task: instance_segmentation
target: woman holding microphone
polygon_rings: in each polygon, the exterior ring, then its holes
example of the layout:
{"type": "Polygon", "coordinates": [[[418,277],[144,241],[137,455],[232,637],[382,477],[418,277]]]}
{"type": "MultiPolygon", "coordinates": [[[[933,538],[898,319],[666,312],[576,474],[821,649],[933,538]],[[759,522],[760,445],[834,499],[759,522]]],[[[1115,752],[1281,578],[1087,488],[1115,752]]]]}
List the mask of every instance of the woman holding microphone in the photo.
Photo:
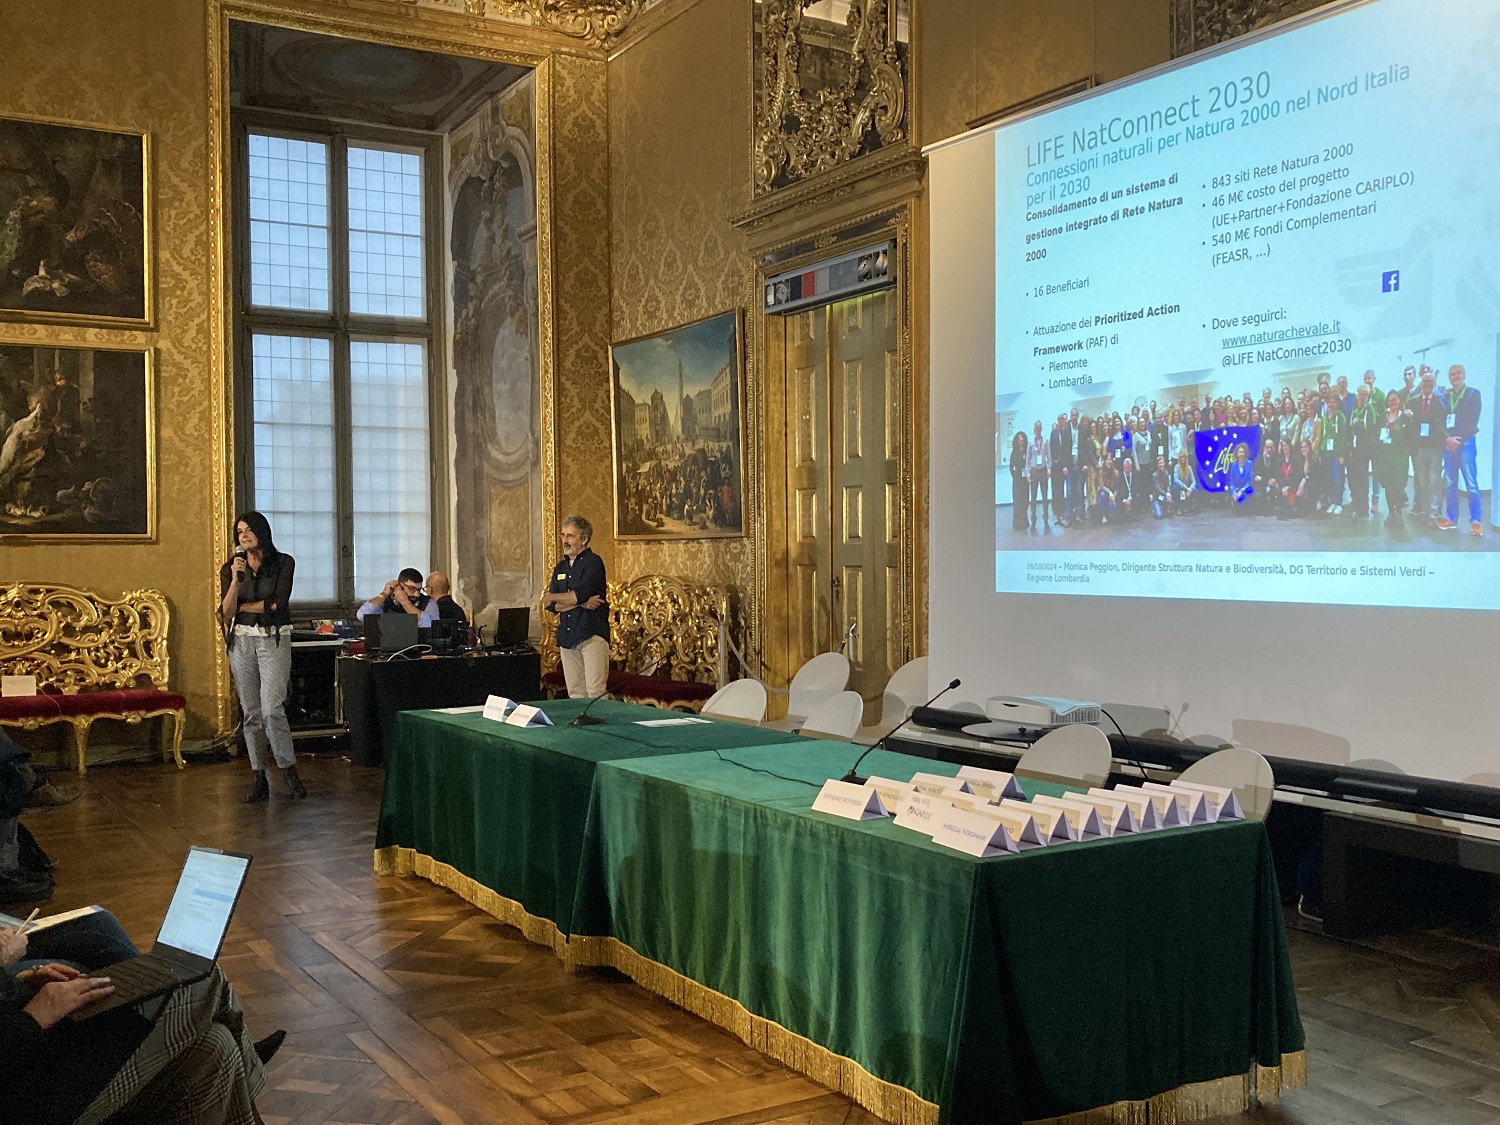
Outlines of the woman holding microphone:
{"type": "Polygon", "coordinates": [[[252,510],[236,519],[234,555],[220,569],[221,602],[220,619],[225,632],[231,668],[243,715],[243,732],[253,774],[253,784],[245,799],[248,804],[269,799],[265,757],[267,745],[284,775],[290,795],[301,800],[308,792],[298,775],[290,728],[284,707],[290,680],[291,658],[289,602],[293,584],[294,558],[276,549],[268,521],[261,513],[252,510]]]}

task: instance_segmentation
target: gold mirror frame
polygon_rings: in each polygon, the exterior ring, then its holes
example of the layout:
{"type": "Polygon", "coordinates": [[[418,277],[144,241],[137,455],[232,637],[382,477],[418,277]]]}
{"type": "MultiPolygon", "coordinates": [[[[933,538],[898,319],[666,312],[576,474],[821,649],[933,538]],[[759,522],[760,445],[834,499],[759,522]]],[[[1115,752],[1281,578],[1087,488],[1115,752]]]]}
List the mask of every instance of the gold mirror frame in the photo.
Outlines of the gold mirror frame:
{"type": "Polygon", "coordinates": [[[849,0],[847,38],[829,39],[820,47],[803,21],[804,9],[815,0],[756,0],[751,39],[751,197],[758,197],[837,169],[854,161],[904,143],[910,135],[910,42],[899,41],[898,30],[904,0],[849,0]],[[844,55],[841,66],[829,65],[830,82],[814,92],[807,91],[807,53],[820,49],[832,56],[844,55]],[[867,144],[871,131],[879,144],[867,144]]]}

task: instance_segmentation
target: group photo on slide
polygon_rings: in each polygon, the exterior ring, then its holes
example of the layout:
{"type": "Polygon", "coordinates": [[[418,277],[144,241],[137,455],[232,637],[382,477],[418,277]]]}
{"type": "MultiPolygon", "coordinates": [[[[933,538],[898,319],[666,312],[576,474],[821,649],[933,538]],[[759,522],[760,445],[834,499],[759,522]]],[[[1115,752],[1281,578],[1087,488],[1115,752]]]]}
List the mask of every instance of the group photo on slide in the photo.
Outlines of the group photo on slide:
{"type": "MultiPolygon", "coordinates": [[[[1500,550],[1500,535],[1484,542],[1491,514],[1491,490],[1479,469],[1481,446],[1487,453],[1495,431],[1484,391],[1473,383],[1473,360],[1446,365],[1410,364],[1388,381],[1369,368],[1355,380],[1323,370],[1252,391],[1206,393],[1167,387],[1152,397],[1137,395],[1123,409],[1095,392],[1084,401],[1061,402],[1042,419],[997,416],[997,436],[1009,425],[1013,437],[997,441],[997,545],[1107,550],[1202,546],[1223,549],[1270,545],[1258,517],[1297,524],[1271,532],[1276,550],[1500,550]]],[[[1486,341],[1485,383],[1494,387],[1493,339],[1486,341]]]]}

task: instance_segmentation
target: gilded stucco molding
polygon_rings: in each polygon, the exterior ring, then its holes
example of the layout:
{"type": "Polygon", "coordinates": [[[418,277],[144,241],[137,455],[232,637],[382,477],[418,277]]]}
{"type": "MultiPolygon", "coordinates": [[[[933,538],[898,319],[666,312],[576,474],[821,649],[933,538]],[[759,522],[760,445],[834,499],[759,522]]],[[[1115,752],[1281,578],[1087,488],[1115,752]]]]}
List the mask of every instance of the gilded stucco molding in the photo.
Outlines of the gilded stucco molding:
{"type": "Polygon", "coordinates": [[[647,0],[489,0],[489,13],[501,19],[519,19],[584,40],[595,46],[605,47],[620,37],[636,18],[651,5],[647,0]]]}
{"type": "Polygon", "coordinates": [[[465,16],[552,31],[598,48],[606,48],[616,43],[638,16],[659,4],[662,0],[389,0],[393,7],[461,13],[465,16]]]}
{"type": "Polygon", "coordinates": [[[758,51],[753,44],[754,97],[751,164],[752,196],[758,196],[826,172],[875,151],[908,140],[908,67],[904,45],[898,42],[896,0],[850,0],[845,35],[832,38],[806,25],[802,0],[763,0],[759,7],[758,51]],[[820,64],[812,58],[816,52],[826,56],[820,64]],[[808,80],[816,70],[820,82],[808,80]]]}
{"type": "Polygon", "coordinates": [[[1173,57],[1181,57],[1200,49],[1220,44],[1242,35],[1307,12],[1323,5],[1328,0],[1174,0],[1171,12],[1171,39],[1173,57]]]}

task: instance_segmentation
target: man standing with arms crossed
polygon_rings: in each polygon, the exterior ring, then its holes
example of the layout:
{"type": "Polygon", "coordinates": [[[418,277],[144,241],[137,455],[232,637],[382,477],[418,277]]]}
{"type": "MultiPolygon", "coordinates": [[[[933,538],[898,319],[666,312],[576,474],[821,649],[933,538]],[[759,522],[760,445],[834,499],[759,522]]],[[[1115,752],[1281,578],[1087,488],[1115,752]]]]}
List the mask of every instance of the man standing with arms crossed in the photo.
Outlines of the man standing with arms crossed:
{"type": "Polygon", "coordinates": [[[595,698],[606,694],[609,668],[609,631],[606,569],[602,560],[589,548],[592,532],[591,523],[580,515],[568,515],[560,527],[564,556],[553,569],[551,581],[542,601],[543,609],[559,614],[557,637],[569,698],[595,698]]]}
{"type": "Polygon", "coordinates": [[[1479,538],[1483,532],[1477,470],[1477,434],[1481,410],[1480,392],[1466,386],[1466,373],[1463,364],[1454,364],[1448,373],[1450,388],[1445,397],[1445,437],[1443,458],[1444,472],[1447,482],[1446,515],[1438,524],[1439,530],[1450,530],[1457,527],[1459,481],[1461,476],[1468,499],[1471,534],[1479,538]]]}

